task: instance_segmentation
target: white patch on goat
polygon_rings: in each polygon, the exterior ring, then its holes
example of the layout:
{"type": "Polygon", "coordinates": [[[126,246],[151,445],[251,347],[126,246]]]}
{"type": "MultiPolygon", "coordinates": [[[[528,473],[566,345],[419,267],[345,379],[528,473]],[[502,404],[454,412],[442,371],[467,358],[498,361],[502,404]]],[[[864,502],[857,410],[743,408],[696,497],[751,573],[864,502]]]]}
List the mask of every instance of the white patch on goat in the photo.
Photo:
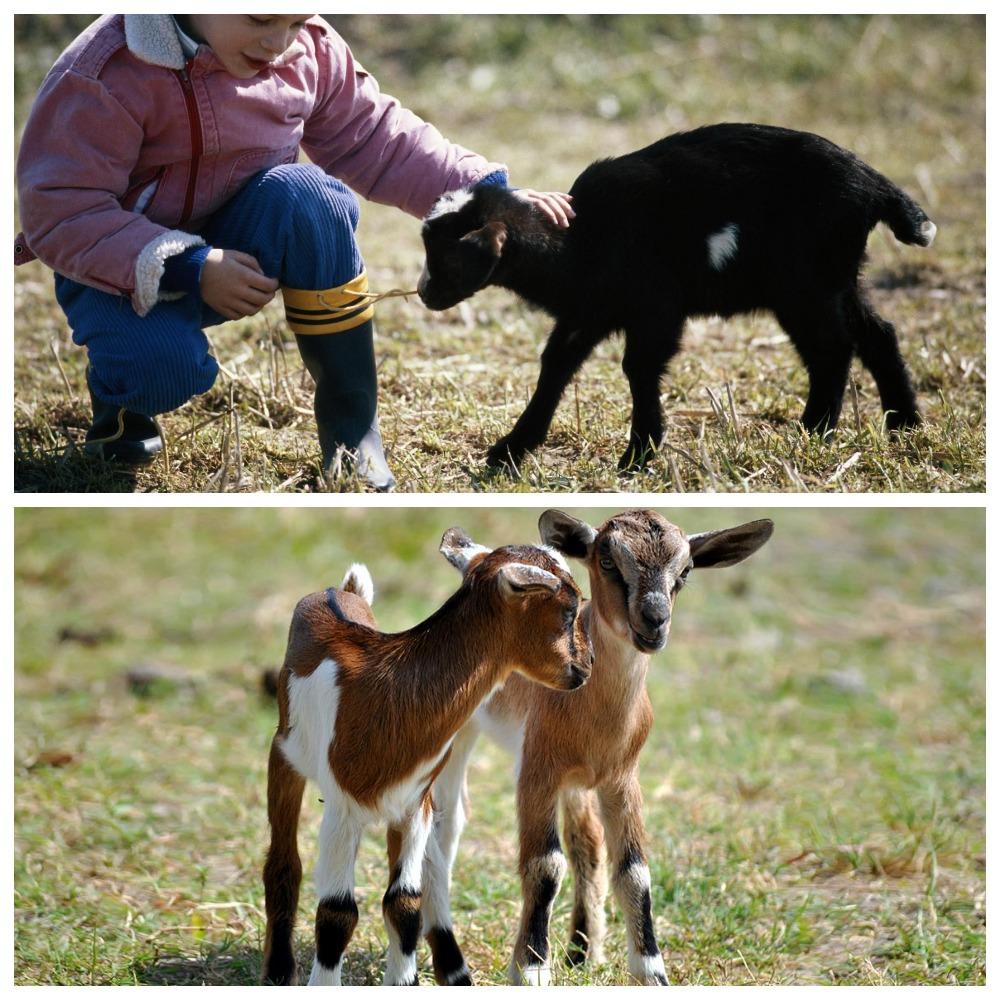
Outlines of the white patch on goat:
{"type": "Polygon", "coordinates": [[[375,815],[393,824],[399,824],[408,818],[419,804],[430,775],[450,748],[454,737],[451,737],[442,747],[439,753],[428,761],[416,762],[413,770],[401,781],[385,790],[376,803],[375,815]]]}
{"type": "Polygon", "coordinates": [[[638,956],[635,961],[630,960],[630,972],[639,982],[645,985],[655,985],[665,983],[667,978],[662,956],[658,954],[654,956],[638,956]]]}
{"type": "Polygon", "coordinates": [[[708,237],[707,244],[710,262],[712,267],[717,270],[721,270],[733,257],[737,251],[739,231],[739,225],[732,223],[725,226],[717,232],[708,237]]]}
{"type": "Polygon", "coordinates": [[[324,792],[336,788],[329,762],[329,749],[334,737],[339,697],[338,675],[339,666],[332,658],[325,658],[309,676],[291,675],[288,680],[289,710],[289,733],[281,742],[281,749],[294,768],[302,775],[316,782],[324,792]]]}
{"type": "Polygon", "coordinates": [[[927,220],[921,224],[919,231],[922,241],[922,245],[926,247],[931,246],[936,236],[937,228],[931,220],[927,220]]]}
{"type": "Polygon", "coordinates": [[[473,198],[471,189],[461,189],[443,195],[434,205],[424,219],[425,223],[449,213],[458,211],[473,198]]]}
{"type": "Polygon", "coordinates": [[[370,607],[373,603],[374,587],[371,575],[366,565],[358,563],[353,563],[347,572],[341,585],[342,590],[350,590],[362,598],[370,607]],[[354,584],[350,588],[348,584],[354,584]]]}
{"type": "Polygon", "coordinates": [[[525,966],[518,975],[516,971],[512,973],[511,980],[517,985],[522,985],[548,987],[551,983],[551,974],[550,969],[547,965],[531,964],[525,966]]]}

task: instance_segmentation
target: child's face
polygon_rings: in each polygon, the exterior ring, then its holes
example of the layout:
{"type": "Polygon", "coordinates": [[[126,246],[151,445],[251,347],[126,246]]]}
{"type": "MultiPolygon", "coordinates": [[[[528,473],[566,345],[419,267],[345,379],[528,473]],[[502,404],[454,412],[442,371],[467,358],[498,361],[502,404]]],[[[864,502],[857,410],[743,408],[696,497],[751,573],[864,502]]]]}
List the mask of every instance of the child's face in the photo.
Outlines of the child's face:
{"type": "Polygon", "coordinates": [[[310,14],[285,15],[213,14],[186,14],[186,26],[197,39],[209,45],[230,74],[241,79],[250,79],[285,52],[291,45],[310,14]]]}

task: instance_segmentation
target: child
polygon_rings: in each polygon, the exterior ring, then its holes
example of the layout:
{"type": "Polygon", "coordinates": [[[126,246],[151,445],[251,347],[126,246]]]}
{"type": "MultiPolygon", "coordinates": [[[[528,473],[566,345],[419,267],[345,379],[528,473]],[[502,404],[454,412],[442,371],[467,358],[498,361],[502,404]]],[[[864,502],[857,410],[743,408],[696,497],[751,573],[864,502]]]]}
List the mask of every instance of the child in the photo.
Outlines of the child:
{"type": "MultiPolygon", "coordinates": [[[[286,318],[316,385],[314,402],[324,473],[334,475],[345,455],[355,458],[357,474],[376,490],[393,487],[378,428],[371,305],[361,296],[368,284],[354,236],[359,208],[352,190],[422,218],[443,193],[475,183],[507,184],[507,169],[453,143],[380,91],[340,37],[318,15],[106,15],[94,23],[63,52],[40,89],[24,131],[18,162],[18,192],[24,231],[15,245],[17,263],[39,257],[56,272],[56,294],[78,343],[88,348],[87,378],[94,412],[86,449],[132,464],[150,461],[163,446],[154,415],[174,409],[212,385],[218,370],[202,327],[255,314],[282,288],[286,318]],[[297,164],[300,146],[312,164],[297,164]]],[[[573,213],[566,195],[523,191],[556,225],[567,226],[573,213]]]]}

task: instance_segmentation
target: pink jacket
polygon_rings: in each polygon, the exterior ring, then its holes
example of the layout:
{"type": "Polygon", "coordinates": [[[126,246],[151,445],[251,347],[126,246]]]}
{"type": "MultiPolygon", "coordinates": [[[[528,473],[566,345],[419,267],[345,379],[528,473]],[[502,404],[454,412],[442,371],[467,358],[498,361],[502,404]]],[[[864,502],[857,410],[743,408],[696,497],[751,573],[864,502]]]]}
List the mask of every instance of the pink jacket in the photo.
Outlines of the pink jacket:
{"type": "Polygon", "coordinates": [[[70,45],[45,78],[25,127],[17,165],[19,204],[24,231],[15,244],[16,264],[37,257],[60,274],[108,292],[128,295],[141,316],[156,304],[165,259],[203,241],[197,234],[202,223],[258,171],[297,159],[301,147],[311,160],[365,197],[423,217],[442,193],[473,183],[502,167],[444,139],[437,130],[379,91],[377,83],[355,60],[345,42],[319,16],[312,17],[280,60],[247,82],[232,78],[205,44],[187,63],[170,15],[104,15],[70,45]]]}

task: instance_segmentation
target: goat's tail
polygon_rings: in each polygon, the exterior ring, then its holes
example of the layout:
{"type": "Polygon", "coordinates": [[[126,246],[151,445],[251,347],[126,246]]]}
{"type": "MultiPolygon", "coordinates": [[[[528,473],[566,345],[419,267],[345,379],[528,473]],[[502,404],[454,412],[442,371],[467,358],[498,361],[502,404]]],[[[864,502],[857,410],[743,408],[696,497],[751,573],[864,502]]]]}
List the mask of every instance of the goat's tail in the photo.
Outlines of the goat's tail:
{"type": "Polygon", "coordinates": [[[290,764],[281,749],[280,742],[282,737],[279,732],[272,741],[268,771],[268,815],[271,833],[271,839],[263,872],[265,893],[266,931],[261,978],[262,982],[280,985],[294,985],[296,981],[296,965],[292,942],[302,874],[302,867],[297,844],[297,833],[305,780],[290,764]]]}
{"type": "Polygon", "coordinates": [[[887,224],[899,241],[908,244],[929,247],[933,242],[938,228],[928,217],[919,204],[887,178],[876,173],[881,195],[878,218],[887,224]]]}
{"type": "Polygon", "coordinates": [[[373,581],[369,570],[364,564],[354,563],[350,567],[345,576],[340,589],[346,592],[353,593],[362,598],[370,607],[373,603],[374,591],[373,581]]]}

